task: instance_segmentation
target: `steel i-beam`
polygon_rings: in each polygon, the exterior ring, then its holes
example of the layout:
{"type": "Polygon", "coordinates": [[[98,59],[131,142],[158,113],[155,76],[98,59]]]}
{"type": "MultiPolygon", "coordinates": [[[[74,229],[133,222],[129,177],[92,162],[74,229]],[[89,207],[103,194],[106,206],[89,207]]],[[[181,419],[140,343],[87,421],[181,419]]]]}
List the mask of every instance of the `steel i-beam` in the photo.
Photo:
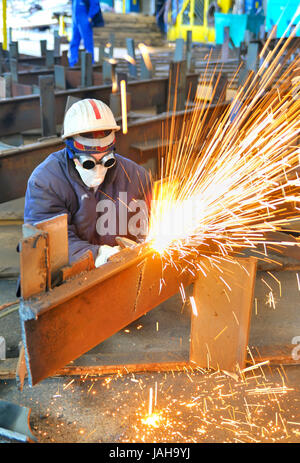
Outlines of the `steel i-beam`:
{"type": "Polygon", "coordinates": [[[82,265],[74,264],[73,270],[66,265],[61,268],[63,284],[51,289],[51,276],[57,259],[61,259],[61,254],[67,253],[67,239],[51,239],[54,233],[64,237],[67,224],[65,215],[53,219],[57,223],[51,228],[51,219],[42,230],[28,226],[24,226],[25,236],[21,242],[21,280],[22,296],[20,304],[20,315],[24,348],[30,385],[34,385],[109,337],[179,291],[179,286],[188,284],[191,280],[190,272],[182,273],[174,267],[168,267],[163,272],[161,260],[146,244],[140,244],[133,248],[122,249],[113,259],[99,268],[94,268],[89,257],[82,260],[82,265]],[[83,273],[75,273],[90,270],[83,273]]]}
{"type": "MultiPolygon", "coordinates": [[[[206,278],[196,272],[192,264],[163,266],[161,257],[146,243],[123,249],[112,257],[110,261],[96,269],[90,252],[72,265],[68,264],[67,215],[63,215],[38,223],[33,227],[25,224],[23,228],[24,237],[20,243],[21,255],[20,263],[22,297],[20,303],[20,316],[26,364],[30,385],[34,385],[91,349],[178,292],[180,287],[184,287],[194,281],[194,299],[197,312],[192,317],[190,360],[201,366],[234,370],[237,364],[242,369],[245,364],[256,268],[256,258],[238,258],[225,265],[225,275],[230,278],[231,293],[229,302],[217,270],[213,268],[206,278]],[[216,343],[217,338],[225,332],[221,340],[216,343]],[[233,308],[236,314],[232,318],[233,308]]],[[[206,258],[211,252],[216,253],[215,244],[204,243],[199,252],[199,258],[206,258]]]]}

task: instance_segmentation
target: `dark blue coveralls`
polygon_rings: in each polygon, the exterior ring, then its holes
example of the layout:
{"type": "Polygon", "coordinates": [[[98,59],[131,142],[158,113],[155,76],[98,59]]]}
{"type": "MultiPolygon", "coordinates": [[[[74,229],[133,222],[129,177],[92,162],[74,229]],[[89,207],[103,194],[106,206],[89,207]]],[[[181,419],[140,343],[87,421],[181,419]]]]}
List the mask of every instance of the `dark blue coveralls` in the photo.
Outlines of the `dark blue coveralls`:
{"type": "Polygon", "coordinates": [[[93,32],[91,22],[89,22],[89,18],[91,18],[96,14],[99,9],[99,0],[89,0],[89,9],[87,9],[86,4],[83,0],[72,0],[72,39],[70,44],[69,61],[70,66],[75,66],[78,61],[78,51],[81,39],[83,39],[84,47],[86,51],[92,54],[94,62],[94,53],[93,32]]]}
{"type": "Polygon", "coordinates": [[[96,192],[84,184],[75,168],[74,163],[69,157],[66,149],[50,154],[40,165],[35,168],[28,181],[25,201],[24,222],[32,224],[64,213],[68,214],[68,229],[69,259],[70,263],[75,262],[86,250],[91,250],[95,259],[98,253],[99,246],[104,244],[112,246],[116,245],[115,238],[121,235],[136,241],[137,237],[120,231],[120,218],[123,214],[127,214],[127,221],[131,219],[137,211],[129,210],[127,206],[133,201],[133,206],[136,200],[146,200],[149,204],[151,193],[151,187],[149,175],[143,167],[124,157],[116,154],[116,165],[107,170],[104,181],[98,188],[96,192]],[[97,205],[101,200],[106,200],[109,198],[115,203],[115,217],[111,217],[116,222],[116,235],[112,234],[101,236],[97,229],[97,222],[101,214],[98,210],[97,205]],[[126,192],[127,198],[127,205],[120,197],[121,192],[126,192]]]}

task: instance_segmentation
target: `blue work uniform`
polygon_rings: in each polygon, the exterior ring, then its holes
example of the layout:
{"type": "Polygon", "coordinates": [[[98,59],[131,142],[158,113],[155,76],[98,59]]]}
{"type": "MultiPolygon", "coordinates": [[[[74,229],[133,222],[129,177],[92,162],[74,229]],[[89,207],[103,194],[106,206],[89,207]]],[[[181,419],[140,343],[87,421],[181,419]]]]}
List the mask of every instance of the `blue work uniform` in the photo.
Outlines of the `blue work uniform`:
{"type": "Polygon", "coordinates": [[[69,58],[69,62],[70,66],[75,66],[78,61],[78,51],[81,39],[83,39],[85,50],[92,54],[94,63],[94,51],[93,32],[91,22],[89,22],[89,18],[91,18],[96,14],[99,9],[99,0],[89,0],[89,8],[87,8],[85,1],[81,0],[72,0],[72,39],[70,45],[69,58]]]}
{"type": "Polygon", "coordinates": [[[120,227],[121,216],[127,214],[126,218],[128,222],[138,212],[133,210],[137,200],[145,200],[149,206],[151,191],[151,186],[149,174],[143,167],[124,157],[116,154],[116,164],[107,171],[103,182],[95,192],[93,188],[86,187],[75,167],[74,162],[69,158],[66,148],[50,155],[39,165],[35,169],[29,179],[25,198],[24,223],[32,224],[64,213],[68,214],[68,228],[69,262],[72,263],[88,250],[92,251],[95,260],[98,254],[99,246],[104,244],[112,246],[117,244],[115,240],[116,236],[125,236],[137,242],[137,236],[133,236],[128,230],[124,231],[124,224],[120,227]],[[99,210],[100,200],[111,201],[115,204],[114,217],[110,217],[115,223],[115,234],[100,235],[97,224],[98,220],[104,210],[99,210]],[[124,193],[126,193],[126,199],[124,202],[124,193]]]}

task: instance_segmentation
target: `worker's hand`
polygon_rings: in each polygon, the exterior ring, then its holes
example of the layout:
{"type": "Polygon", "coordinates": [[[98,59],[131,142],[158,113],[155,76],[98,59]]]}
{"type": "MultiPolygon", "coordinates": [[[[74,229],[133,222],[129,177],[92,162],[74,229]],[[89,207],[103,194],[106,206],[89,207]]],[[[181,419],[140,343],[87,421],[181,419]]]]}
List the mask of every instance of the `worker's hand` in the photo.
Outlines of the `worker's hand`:
{"type": "Polygon", "coordinates": [[[89,16],[88,20],[91,24],[92,22],[92,18],[90,17],[89,16]]]}
{"type": "Polygon", "coordinates": [[[121,250],[120,246],[113,246],[103,245],[99,247],[99,249],[98,254],[95,261],[95,266],[96,268],[106,263],[110,256],[114,255],[115,254],[121,250]]]}

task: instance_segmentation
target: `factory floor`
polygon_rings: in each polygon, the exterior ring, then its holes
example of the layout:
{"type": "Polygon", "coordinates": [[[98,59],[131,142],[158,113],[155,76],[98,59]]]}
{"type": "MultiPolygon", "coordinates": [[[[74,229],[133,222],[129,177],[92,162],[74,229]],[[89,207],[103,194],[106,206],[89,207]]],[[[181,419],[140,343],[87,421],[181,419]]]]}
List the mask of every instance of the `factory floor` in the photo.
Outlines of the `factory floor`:
{"type": "MultiPolygon", "coordinates": [[[[14,379],[0,379],[0,399],[31,408],[30,423],[32,432],[40,443],[98,442],[103,443],[165,442],[169,443],[236,442],[300,442],[300,365],[265,365],[250,371],[239,377],[220,371],[198,369],[178,371],[140,373],[104,376],[57,376],[46,379],[31,389],[26,380],[23,391],[19,391],[14,379]]],[[[169,352],[179,360],[188,360],[191,306],[183,303],[180,296],[176,295],[93,349],[75,363],[82,364],[83,358],[92,360],[94,364],[100,364],[103,359],[114,359],[115,363],[133,364],[138,357],[142,363],[164,360],[169,352]]],[[[300,294],[296,270],[267,273],[259,271],[256,278],[255,299],[251,320],[249,346],[253,356],[260,346],[294,345],[289,354],[300,353],[297,348],[300,338],[300,294]],[[275,305],[268,303],[270,286],[273,290],[275,305]]],[[[21,235],[21,222],[24,200],[20,199],[5,205],[0,205],[0,263],[0,305],[15,300],[16,276],[18,269],[18,258],[15,247],[21,235]]],[[[0,319],[0,335],[6,339],[6,358],[18,358],[21,335],[18,310],[0,319]]],[[[0,434],[0,443],[14,441],[0,434]]],[[[190,286],[187,290],[187,295],[193,290],[190,286]]]]}

